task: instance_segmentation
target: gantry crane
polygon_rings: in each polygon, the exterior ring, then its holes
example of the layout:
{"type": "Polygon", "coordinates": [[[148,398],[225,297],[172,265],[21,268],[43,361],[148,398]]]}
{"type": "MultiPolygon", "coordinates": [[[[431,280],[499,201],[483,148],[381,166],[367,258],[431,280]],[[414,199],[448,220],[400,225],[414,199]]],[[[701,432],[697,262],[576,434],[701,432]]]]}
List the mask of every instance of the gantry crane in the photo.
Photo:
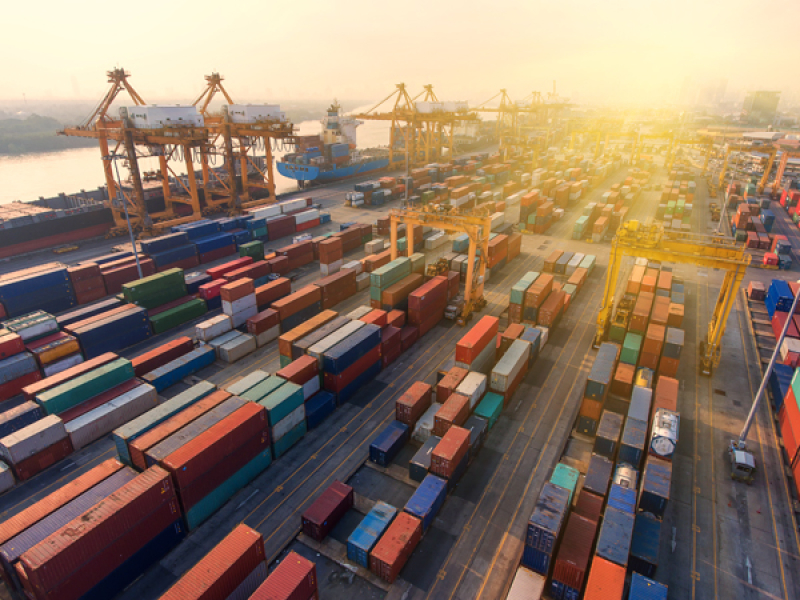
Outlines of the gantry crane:
{"type": "Polygon", "coordinates": [[[705,147],[704,160],[701,176],[705,176],[707,172],[709,161],[713,146],[713,141],[709,138],[701,139],[680,138],[674,139],[668,152],[667,165],[667,170],[671,171],[681,146],[685,145],[692,146],[701,146],[705,147]]]}
{"type": "Polygon", "coordinates": [[[471,211],[467,213],[455,211],[436,210],[435,206],[429,205],[420,209],[393,209],[390,213],[390,240],[392,261],[398,257],[397,240],[397,231],[399,223],[404,223],[406,227],[407,246],[409,254],[413,252],[414,244],[413,225],[420,225],[440,229],[449,233],[466,233],[469,237],[468,260],[465,287],[463,311],[458,323],[463,325],[468,322],[473,311],[477,311],[484,305],[483,292],[489,236],[491,232],[491,217],[487,211],[471,211]],[[475,256],[480,257],[477,278],[475,274],[475,256]],[[476,251],[480,247],[480,255],[476,251]]]}
{"type": "Polygon", "coordinates": [[[213,207],[225,205],[233,214],[241,209],[268,203],[274,203],[276,199],[273,158],[272,153],[274,143],[291,143],[294,128],[292,123],[278,118],[267,117],[251,119],[246,122],[234,122],[229,108],[236,103],[222,84],[223,79],[218,72],[205,77],[207,84],[205,89],[193,104],[199,107],[199,112],[203,115],[209,135],[207,150],[203,155],[203,176],[212,196],[218,196],[208,203],[213,207]],[[208,167],[210,156],[222,156],[225,166],[225,178],[208,167]],[[210,102],[218,92],[227,102],[220,113],[214,114],[209,111],[210,102]],[[236,163],[240,165],[241,189],[241,199],[236,184],[236,163]],[[266,197],[258,198],[253,197],[252,190],[266,190],[266,197]],[[263,162],[256,154],[259,150],[264,152],[263,162]],[[250,175],[254,172],[259,174],[254,178],[250,175]]]}
{"type": "Polygon", "coordinates": [[[674,135],[671,131],[666,133],[640,133],[638,137],[637,150],[632,156],[631,161],[632,164],[637,164],[640,160],[642,149],[645,140],[667,140],[667,160],[673,148],[674,140],[674,135]]]}
{"type": "Polygon", "coordinates": [[[762,191],[766,184],[773,165],[778,149],[773,146],[757,146],[741,144],[727,144],[724,149],[723,162],[717,182],[716,189],[722,189],[727,171],[729,160],[730,152],[741,152],[750,153],[755,152],[767,154],[767,163],[764,169],[762,177],[758,185],[762,191]]]}
{"type": "Polygon", "coordinates": [[[123,91],[129,95],[135,107],[147,105],[126,79],[130,76],[122,67],[107,72],[110,88],[90,116],[79,126],[65,129],[58,134],[98,139],[109,198],[107,205],[112,211],[115,227],[110,230],[111,236],[128,230],[124,211],[126,207],[133,229],[151,234],[158,229],[195,220],[201,216],[200,196],[192,162],[193,154],[203,152],[207,134],[202,126],[191,124],[176,126],[159,126],[151,128],[134,127],[130,121],[127,108],[120,108],[120,118],[112,118],[109,113],[112,104],[123,91]],[[148,156],[158,157],[160,168],[158,176],[164,196],[165,210],[153,213],[147,211],[139,159],[148,156]],[[120,189],[114,177],[113,161],[124,154],[127,159],[131,182],[131,190],[120,189]],[[171,162],[182,161],[187,171],[186,184],[173,168],[171,162]],[[173,193],[171,179],[183,193],[173,193]],[[109,152],[109,141],[116,143],[113,152],[109,152]],[[116,199],[119,192],[121,200],[116,199]]]}
{"type": "Polygon", "coordinates": [[[649,222],[627,221],[621,225],[612,241],[609,263],[601,306],[597,321],[597,329],[594,343],[597,348],[606,338],[611,321],[622,260],[623,256],[640,257],[659,262],[690,264],[702,267],[725,270],[725,275],[708,328],[703,351],[699,352],[701,371],[708,376],[719,363],[721,354],[721,344],[729,314],[751,258],[746,252],[744,244],[735,242],[732,238],[665,231],[662,225],[649,222]]]}
{"type": "MultiPolygon", "coordinates": [[[[800,150],[794,150],[780,149],[781,157],[778,164],[776,175],[772,185],[773,192],[779,189],[786,167],[787,167],[789,158],[800,158],[800,150]]],[[[763,191],[763,187],[759,184],[760,187],[759,192],[763,191]]]]}

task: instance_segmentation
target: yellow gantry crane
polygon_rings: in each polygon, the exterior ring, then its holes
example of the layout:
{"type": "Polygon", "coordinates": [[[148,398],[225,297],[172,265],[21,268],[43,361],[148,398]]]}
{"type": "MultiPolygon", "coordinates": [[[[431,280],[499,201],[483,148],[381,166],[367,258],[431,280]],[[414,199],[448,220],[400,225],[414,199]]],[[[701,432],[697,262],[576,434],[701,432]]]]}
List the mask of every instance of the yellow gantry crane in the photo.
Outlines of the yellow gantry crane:
{"type": "MultiPolygon", "coordinates": [[[[783,176],[788,163],[789,158],[796,158],[800,157],[800,150],[793,150],[781,149],[780,152],[782,153],[778,165],[775,178],[772,184],[773,192],[777,191],[780,187],[783,176]]],[[[763,187],[759,183],[760,187],[759,192],[763,191],[763,187]]]]}
{"type": "Polygon", "coordinates": [[[394,209],[390,211],[390,235],[391,257],[394,261],[398,256],[397,241],[399,223],[406,224],[407,252],[413,254],[414,242],[413,226],[417,225],[435,228],[450,233],[464,233],[469,236],[468,261],[465,285],[464,307],[458,324],[464,325],[471,317],[472,312],[479,310],[484,304],[483,295],[489,236],[491,232],[491,217],[487,211],[472,211],[465,213],[455,211],[438,210],[431,205],[418,209],[394,209]],[[480,256],[477,277],[475,271],[475,256],[480,256]]]}
{"type": "Polygon", "coordinates": [[[235,102],[222,84],[223,79],[218,72],[205,77],[207,84],[205,89],[193,104],[203,116],[209,139],[202,157],[203,176],[211,196],[207,204],[210,210],[225,205],[233,214],[241,209],[276,202],[272,146],[276,143],[290,143],[294,134],[294,125],[279,118],[265,117],[237,123],[233,119],[229,109],[235,102]],[[214,96],[219,93],[224,97],[227,103],[219,114],[209,112],[209,106],[214,96]],[[225,164],[224,176],[209,168],[209,157],[220,156],[225,164]],[[241,199],[236,184],[236,166],[238,162],[241,181],[241,199]],[[253,193],[258,189],[265,191],[266,197],[255,198],[253,193]],[[263,161],[256,157],[256,152],[264,152],[263,161]]]}
{"type": "Polygon", "coordinates": [[[735,242],[733,238],[665,231],[662,225],[649,222],[627,221],[621,225],[612,241],[611,250],[601,307],[597,321],[597,329],[594,343],[597,348],[606,339],[611,322],[621,265],[623,256],[640,257],[659,262],[690,264],[701,267],[725,270],[725,275],[708,328],[703,351],[699,353],[701,372],[708,376],[719,363],[721,354],[721,345],[728,317],[733,307],[737,293],[751,259],[745,250],[744,244],[735,242]]]}
{"type": "Polygon", "coordinates": [[[739,152],[750,153],[755,152],[767,155],[766,162],[761,180],[758,185],[759,191],[763,191],[763,189],[766,184],[777,154],[778,149],[773,146],[756,146],[744,144],[727,144],[724,149],[723,162],[717,182],[716,188],[722,190],[729,162],[729,157],[732,152],[739,152]]]}
{"type": "Polygon", "coordinates": [[[151,235],[155,230],[195,220],[201,216],[200,195],[192,163],[193,153],[202,152],[207,139],[204,127],[193,124],[147,128],[132,126],[127,108],[121,108],[119,118],[113,118],[109,113],[112,104],[122,92],[127,92],[136,107],[147,105],[126,79],[131,75],[120,67],[107,73],[110,88],[90,116],[79,126],[64,129],[58,134],[98,139],[109,198],[108,204],[116,224],[109,233],[113,235],[127,231],[125,212],[126,207],[133,228],[151,235]],[[142,175],[137,161],[146,156],[158,157],[160,168],[155,184],[162,187],[166,209],[155,213],[147,213],[142,175]],[[130,190],[120,189],[114,176],[115,168],[112,162],[120,156],[125,156],[130,173],[130,190]],[[186,182],[175,171],[171,164],[176,161],[181,162],[187,171],[186,182]],[[174,193],[169,179],[175,182],[178,192],[174,193]],[[110,153],[109,141],[116,143],[114,148],[110,153]],[[121,202],[116,198],[121,191],[121,202]]]}
{"type": "Polygon", "coordinates": [[[691,139],[693,138],[679,138],[673,140],[668,151],[667,166],[667,171],[671,170],[682,146],[701,146],[705,148],[704,155],[704,161],[701,174],[703,177],[707,173],[709,161],[713,146],[713,141],[709,138],[691,139]]]}

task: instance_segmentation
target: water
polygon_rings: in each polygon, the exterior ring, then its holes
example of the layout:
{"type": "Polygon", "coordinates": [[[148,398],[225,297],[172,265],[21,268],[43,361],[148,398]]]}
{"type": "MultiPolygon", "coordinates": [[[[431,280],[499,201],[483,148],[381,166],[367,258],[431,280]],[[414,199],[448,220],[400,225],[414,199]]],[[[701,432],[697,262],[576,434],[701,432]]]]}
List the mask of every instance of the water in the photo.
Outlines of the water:
{"type": "MultiPolygon", "coordinates": [[[[63,193],[71,194],[84,190],[89,191],[105,185],[105,181],[100,156],[99,146],[53,152],[29,154],[18,156],[0,156],[0,205],[16,200],[29,201],[44,197],[51,197],[63,193]]],[[[363,148],[386,146],[389,141],[390,122],[366,121],[358,129],[358,147],[363,148]]],[[[277,193],[297,190],[297,182],[283,177],[274,169],[277,193]]],[[[301,135],[319,134],[321,127],[319,120],[303,121],[297,126],[301,135]]],[[[154,158],[140,160],[140,170],[158,170],[158,160],[154,158]]],[[[284,152],[275,152],[275,158],[282,156],[284,152]]],[[[124,179],[127,175],[121,167],[120,173],[124,179]]],[[[175,169],[179,173],[184,174],[186,169],[175,169]]]]}

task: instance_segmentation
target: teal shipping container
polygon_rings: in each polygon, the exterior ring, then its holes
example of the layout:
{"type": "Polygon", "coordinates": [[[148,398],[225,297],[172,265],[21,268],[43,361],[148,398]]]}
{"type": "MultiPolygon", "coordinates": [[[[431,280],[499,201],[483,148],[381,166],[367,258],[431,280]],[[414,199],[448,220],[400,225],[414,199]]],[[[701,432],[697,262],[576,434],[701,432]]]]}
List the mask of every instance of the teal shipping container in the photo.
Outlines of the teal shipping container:
{"type": "Polygon", "coordinates": [[[573,497],[580,475],[579,470],[559,462],[556,466],[550,479],[550,483],[566,489],[569,493],[569,505],[572,504],[573,497]]]}
{"type": "Polygon", "coordinates": [[[492,392],[488,392],[474,410],[474,414],[479,417],[487,419],[489,431],[493,427],[501,414],[504,403],[503,396],[492,392]]]}
{"type": "Polygon", "coordinates": [[[96,368],[85,374],[36,395],[36,401],[47,414],[59,414],[126,381],[133,379],[135,375],[132,363],[126,359],[121,358],[96,368]]]}

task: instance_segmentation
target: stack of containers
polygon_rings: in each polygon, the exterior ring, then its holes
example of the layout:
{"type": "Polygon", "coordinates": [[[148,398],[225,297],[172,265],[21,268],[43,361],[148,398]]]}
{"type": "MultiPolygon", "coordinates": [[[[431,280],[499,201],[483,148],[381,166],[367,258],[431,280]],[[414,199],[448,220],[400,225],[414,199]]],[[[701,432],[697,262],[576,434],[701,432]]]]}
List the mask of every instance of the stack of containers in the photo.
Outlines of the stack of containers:
{"type": "Polygon", "coordinates": [[[73,335],[79,340],[83,354],[88,359],[97,357],[104,353],[120,351],[144,340],[151,336],[151,328],[146,309],[132,304],[126,304],[65,326],[64,330],[73,335]]]}
{"type": "Polygon", "coordinates": [[[255,290],[252,279],[246,278],[242,278],[225,284],[220,287],[220,296],[222,300],[222,308],[223,314],[229,317],[231,321],[232,328],[237,328],[242,326],[251,318],[255,316],[258,312],[255,290]]]}
{"type": "MultiPolygon", "coordinates": [[[[536,325],[540,308],[552,291],[554,279],[552,274],[547,273],[543,273],[536,278],[528,288],[525,294],[523,309],[523,322],[532,325],[536,325]]],[[[545,271],[547,265],[545,263],[545,271]]]]}
{"type": "Polygon", "coordinates": [[[8,400],[17,395],[26,387],[40,380],[41,376],[35,357],[29,352],[25,351],[25,342],[19,334],[10,330],[0,330],[0,381],[0,408],[4,401],[8,400]]]}
{"type": "Polygon", "coordinates": [[[186,227],[181,231],[177,231],[173,228],[174,233],[139,242],[142,251],[152,259],[158,271],[168,270],[174,268],[189,269],[199,265],[199,260],[197,256],[197,248],[191,240],[218,232],[218,225],[213,222],[197,222],[194,227],[186,227]]]}
{"type": "Polygon", "coordinates": [[[43,599],[88,597],[107,598],[113,597],[136,578],[150,565],[159,560],[183,538],[185,533],[180,521],[178,502],[168,473],[157,467],[153,467],[126,483],[115,492],[68,522],[21,556],[16,570],[20,577],[22,586],[30,596],[43,599]]]}
{"type": "Polygon", "coordinates": [[[94,260],[99,264],[107,294],[119,294],[122,290],[122,286],[126,283],[134,281],[140,278],[139,269],[141,269],[141,277],[145,277],[153,275],[157,270],[153,259],[140,255],[138,268],[136,262],[135,258],[132,254],[126,257],[101,263],[99,259],[94,260]]]}
{"type": "Polygon", "coordinates": [[[160,392],[188,376],[212,364],[216,357],[215,349],[210,346],[200,346],[160,366],[145,374],[142,379],[153,386],[160,392]]]}
{"type": "Polygon", "coordinates": [[[486,374],[493,368],[496,356],[496,340],[499,329],[499,318],[484,315],[476,325],[456,343],[455,365],[470,371],[474,371],[486,374]]]}
{"type": "Polygon", "coordinates": [[[531,344],[522,340],[514,340],[508,350],[491,370],[490,389],[503,397],[504,406],[508,406],[511,398],[526,374],[527,374],[531,349],[531,344]]]}
{"type": "Polygon", "coordinates": [[[7,465],[11,467],[17,480],[26,480],[72,453],[73,449],[68,433],[62,420],[57,415],[48,415],[0,439],[0,456],[7,465]]]}
{"type": "Polygon", "coordinates": [[[271,307],[279,313],[282,333],[287,332],[321,312],[322,308],[322,292],[320,288],[313,285],[309,285],[276,301],[272,302],[271,307]]]}
{"type": "Polygon", "coordinates": [[[78,304],[86,304],[100,299],[106,296],[106,289],[102,273],[99,266],[95,263],[91,262],[87,262],[67,269],[73,289],[75,293],[75,297],[78,304]]]}
{"type": "Polygon", "coordinates": [[[313,260],[313,246],[311,240],[301,242],[280,248],[276,251],[278,256],[286,257],[288,261],[288,270],[296,269],[312,262],[313,260]]]}
{"type": "Polygon", "coordinates": [[[6,317],[14,317],[28,313],[35,309],[51,313],[57,313],[65,311],[75,306],[77,302],[75,296],[67,269],[59,263],[52,263],[34,271],[33,269],[25,270],[2,276],[0,280],[0,304],[6,317]]]}
{"type": "Polygon", "coordinates": [[[528,289],[536,280],[539,276],[539,272],[527,272],[511,289],[509,303],[509,323],[522,323],[523,319],[523,308],[526,294],[528,289]]]}
{"type": "Polygon", "coordinates": [[[349,269],[342,269],[341,271],[323,278],[314,283],[321,291],[321,301],[323,310],[331,308],[357,294],[356,278],[356,274],[355,270],[349,269]]]}
{"type": "Polygon", "coordinates": [[[276,376],[286,380],[302,387],[304,403],[309,401],[316,393],[320,391],[320,382],[318,361],[312,357],[305,355],[295,360],[275,373],[276,376]]]}
{"type": "Polygon", "coordinates": [[[596,356],[585,387],[577,424],[577,431],[589,435],[594,435],[601,417],[607,396],[608,396],[620,351],[619,345],[609,342],[602,344],[596,356]]]}
{"type": "Polygon", "coordinates": [[[412,292],[408,296],[408,322],[412,325],[417,327],[419,331],[418,335],[423,336],[435,326],[443,317],[448,302],[449,284],[446,276],[436,276],[412,292]]]}
{"type": "Polygon", "coordinates": [[[276,459],[283,455],[298,441],[304,436],[307,431],[303,386],[285,380],[279,377],[271,377],[246,393],[244,396],[255,401],[266,409],[272,443],[273,454],[276,459]],[[269,390],[262,396],[261,391],[269,390]]]}
{"type": "Polygon", "coordinates": [[[325,310],[301,324],[289,330],[284,329],[284,333],[279,336],[278,345],[281,367],[284,367],[307,352],[320,341],[336,331],[351,320],[349,318],[339,317],[335,311],[325,310]]]}
{"type": "Polygon", "coordinates": [[[266,309],[247,319],[247,330],[249,334],[254,336],[258,347],[261,347],[278,338],[280,334],[280,322],[278,312],[272,309],[266,309]]]}
{"type": "Polygon", "coordinates": [[[405,257],[399,257],[385,265],[373,270],[370,274],[370,298],[375,308],[380,308],[383,291],[404,279],[411,274],[411,262],[409,258],[405,257]]]}
{"type": "Polygon", "coordinates": [[[569,491],[548,481],[543,488],[533,512],[529,520],[523,550],[522,565],[548,578],[556,549],[569,509],[569,491]]]}
{"type": "Polygon", "coordinates": [[[223,257],[232,255],[236,253],[236,245],[234,235],[228,232],[220,231],[194,240],[198,255],[198,259],[201,264],[213,262],[223,257]]]}
{"type": "Polygon", "coordinates": [[[281,277],[268,283],[256,287],[255,290],[257,306],[259,311],[265,310],[266,308],[270,308],[272,303],[291,294],[291,280],[281,277]]]}
{"type": "Polygon", "coordinates": [[[331,237],[323,241],[318,244],[318,257],[320,264],[320,271],[323,276],[327,276],[337,272],[342,267],[344,254],[342,244],[342,239],[339,237],[331,237]]]}
{"type": "Polygon", "coordinates": [[[322,360],[324,389],[336,395],[337,403],[341,404],[349,399],[366,383],[378,375],[382,367],[381,352],[381,346],[382,336],[380,327],[372,324],[365,324],[331,347],[324,351],[322,360]]]}
{"type": "Polygon", "coordinates": [[[265,580],[267,576],[267,565],[265,561],[263,538],[260,533],[241,523],[187,572],[161,596],[161,600],[201,600],[212,597],[233,598],[249,598],[265,580]]]}

